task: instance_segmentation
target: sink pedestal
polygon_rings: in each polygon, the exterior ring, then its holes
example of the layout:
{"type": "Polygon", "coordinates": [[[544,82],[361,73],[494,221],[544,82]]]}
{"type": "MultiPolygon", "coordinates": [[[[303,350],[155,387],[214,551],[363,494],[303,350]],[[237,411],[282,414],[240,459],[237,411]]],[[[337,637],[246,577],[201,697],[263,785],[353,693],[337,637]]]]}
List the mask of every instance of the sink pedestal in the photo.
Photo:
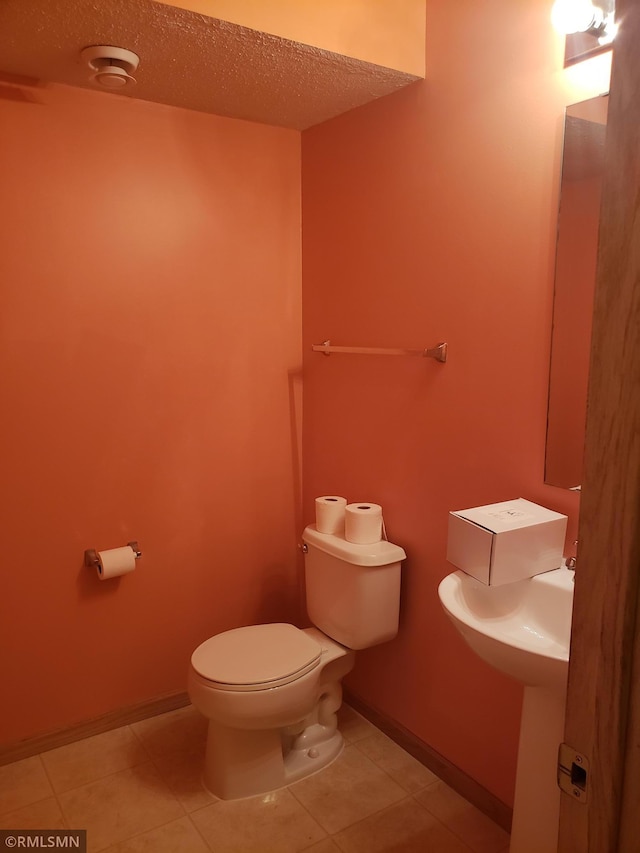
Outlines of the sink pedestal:
{"type": "Polygon", "coordinates": [[[558,828],[561,793],[556,780],[557,772],[558,748],[563,739],[566,693],[566,689],[525,686],[521,721],[510,853],[557,853],[558,828]]]}

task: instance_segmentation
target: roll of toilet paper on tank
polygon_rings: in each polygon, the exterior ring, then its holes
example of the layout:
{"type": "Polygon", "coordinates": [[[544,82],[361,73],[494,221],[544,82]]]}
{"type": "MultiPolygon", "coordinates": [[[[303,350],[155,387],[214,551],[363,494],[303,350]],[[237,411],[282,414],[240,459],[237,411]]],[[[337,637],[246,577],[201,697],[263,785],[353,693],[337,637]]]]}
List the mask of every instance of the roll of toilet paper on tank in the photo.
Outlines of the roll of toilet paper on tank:
{"type": "Polygon", "coordinates": [[[135,553],[130,546],[126,546],[103,551],[98,551],[98,559],[97,572],[100,579],[104,580],[120,576],[128,573],[134,570],[136,562],[135,553]]]}
{"type": "Polygon", "coordinates": [[[381,505],[363,502],[348,504],[345,509],[345,537],[347,541],[358,544],[372,544],[380,541],[382,537],[383,520],[381,505]]]}
{"type": "Polygon", "coordinates": [[[328,534],[341,534],[344,532],[346,500],[344,497],[336,496],[322,496],[315,499],[316,528],[318,532],[328,534]]]}

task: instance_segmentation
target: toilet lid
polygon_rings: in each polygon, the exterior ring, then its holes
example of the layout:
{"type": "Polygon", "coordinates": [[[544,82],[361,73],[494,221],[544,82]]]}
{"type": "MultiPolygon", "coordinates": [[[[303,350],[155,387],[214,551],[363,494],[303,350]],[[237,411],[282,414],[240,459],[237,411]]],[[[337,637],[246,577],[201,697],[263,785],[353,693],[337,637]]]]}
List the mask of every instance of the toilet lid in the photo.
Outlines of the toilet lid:
{"type": "Polygon", "coordinates": [[[236,690],[258,690],[283,685],[298,678],[315,668],[319,663],[322,652],[321,646],[304,632],[292,625],[283,622],[243,627],[227,631],[208,639],[195,650],[191,658],[192,666],[199,675],[225,689],[236,690]]]}

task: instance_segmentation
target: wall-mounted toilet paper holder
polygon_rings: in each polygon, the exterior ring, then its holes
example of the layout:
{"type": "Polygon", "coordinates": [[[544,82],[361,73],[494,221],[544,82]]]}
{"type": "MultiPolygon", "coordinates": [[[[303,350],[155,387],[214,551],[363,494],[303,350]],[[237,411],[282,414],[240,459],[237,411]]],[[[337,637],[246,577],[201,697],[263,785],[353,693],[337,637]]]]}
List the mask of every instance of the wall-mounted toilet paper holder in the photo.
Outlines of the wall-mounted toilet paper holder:
{"type": "MultiPolygon", "coordinates": [[[[89,549],[84,551],[84,563],[86,567],[93,569],[97,568],[99,564],[98,552],[97,549],[89,549]]],[[[137,541],[131,541],[126,544],[133,550],[136,561],[143,555],[142,554],[137,541]]]]}

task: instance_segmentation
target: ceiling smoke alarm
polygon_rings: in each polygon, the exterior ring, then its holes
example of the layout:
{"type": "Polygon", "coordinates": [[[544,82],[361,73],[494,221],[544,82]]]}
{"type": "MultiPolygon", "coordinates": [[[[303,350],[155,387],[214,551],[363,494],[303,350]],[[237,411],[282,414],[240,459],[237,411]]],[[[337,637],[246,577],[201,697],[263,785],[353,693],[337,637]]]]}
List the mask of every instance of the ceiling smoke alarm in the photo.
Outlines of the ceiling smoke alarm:
{"type": "Polygon", "coordinates": [[[139,57],[131,51],[120,47],[99,45],[84,48],[81,52],[81,57],[94,72],[91,79],[101,87],[114,90],[123,88],[136,82],[133,74],[139,65],[139,57]]]}

